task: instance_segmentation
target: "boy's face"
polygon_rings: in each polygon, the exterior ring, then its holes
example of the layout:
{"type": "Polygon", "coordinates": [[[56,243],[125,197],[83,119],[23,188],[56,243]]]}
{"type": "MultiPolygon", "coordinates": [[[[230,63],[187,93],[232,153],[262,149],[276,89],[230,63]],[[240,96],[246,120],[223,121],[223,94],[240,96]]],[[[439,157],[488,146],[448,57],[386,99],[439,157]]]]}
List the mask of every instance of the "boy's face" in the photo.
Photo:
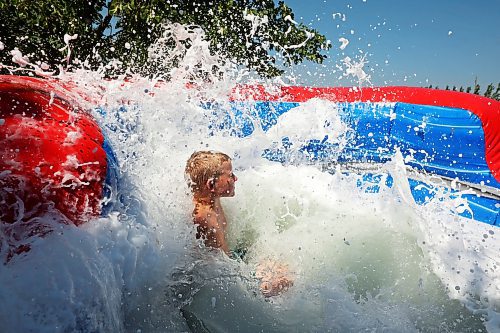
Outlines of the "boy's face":
{"type": "Polygon", "coordinates": [[[235,195],[235,183],[237,180],[237,178],[232,171],[232,166],[231,161],[227,161],[222,163],[221,170],[220,174],[215,181],[215,185],[214,190],[216,196],[225,197],[231,197],[235,195]]]}

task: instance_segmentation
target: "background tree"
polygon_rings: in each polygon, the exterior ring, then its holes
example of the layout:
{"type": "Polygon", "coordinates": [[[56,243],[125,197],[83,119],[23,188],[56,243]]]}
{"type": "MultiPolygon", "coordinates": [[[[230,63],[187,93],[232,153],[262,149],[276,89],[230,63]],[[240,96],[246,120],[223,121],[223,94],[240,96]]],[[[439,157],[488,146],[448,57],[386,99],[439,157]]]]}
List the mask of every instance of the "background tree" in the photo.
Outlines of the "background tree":
{"type": "MultiPolygon", "coordinates": [[[[488,98],[494,99],[500,101],[500,83],[498,83],[496,89],[492,82],[487,87],[483,95],[488,98]]],[[[480,86],[477,82],[477,78],[476,77],[474,84],[474,89],[473,94],[480,95],[480,86]]],[[[471,93],[472,89],[472,88],[473,87],[469,86],[464,89],[465,88],[461,85],[458,91],[462,92],[471,93]]],[[[453,86],[452,90],[457,92],[457,87],[453,86]]],[[[445,89],[445,90],[449,90],[449,86],[447,85],[445,89]]],[[[430,84],[428,88],[432,88],[434,87],[430,84]]],[[[438,86],[434,86],[435,89],[439,89],[438,86]]]]}
{"type": "Polygon", "coordinates": [[[480,91],[480,85],[476,83],[474,87],[474,91],[473,93],[477,95],[479,95],[480,91]]]}
{"type": "MultiPolygon", "coordinates": [[[[92,69],[117,58],[127,67],[140,68],[148,60],[148,49],[162,34],[162,25],[166,23],[177,23],[199,26],[204,29],[212,51],[235,60],[239,63],[257,71],[262,76],[270,77],[279,75],[283,73],[281,65],[288,66],[294,65],[306,60],[320,63],[327,57],[321,52],[331,46],[326,38],[315,30],[294,21],[294,12],[282,1],[276,3],[272,0],[235,0],[219,1],[195,0],[191,1],[173,0],[56,0],[2,0],[0,4],[0,40],[4,45],[4,51],[0,51],[0,63],[9,64],[11,57],[8,52],[16,47],[24,54],[47,63],[53,68],[64,55],[61,50],[65,45],[63,39],[64,34],[78,34],[78,38],[72,42],[73,52],[72,63],[76,59],[87,62],[92,69]]],[[[184,41],[189,45],[190,41],[184,41]]]]}
{"type": "Polygon", "coordinates": [[[490,83],[487,87],[487,88],[484,94],[485,97],[491,98],[491,95],[492,97],[494,87],[492,83],[490,83]]]}
{"type": "Polygon", "coordinates": [[[25,54],[49,64],[57,65],[59,60],[64,57],[64,52],[58,50],[65,46],[63,39],[65,33],[76,34],[83,37],[76,40],[73,44],[76,50],[91,50],[93,46],[100,42],[109,46],[109,37],[104,36],[104,32],[108,25],[110,20],[104,20],[100,12],[106,2],[105,0],[97,1],[55,1],[1,0],[0,5],[0,40],[4,46],[4,50],[0,54],[0,61],[5,64],[11,64],[9,51],[17,47],[25,54]]]}
{"type": "Polygon", "coordinates": [[[493,93],[491,98],[495,99],[500,101],[500,83],[498,83],[495,93],[493,93]]]}

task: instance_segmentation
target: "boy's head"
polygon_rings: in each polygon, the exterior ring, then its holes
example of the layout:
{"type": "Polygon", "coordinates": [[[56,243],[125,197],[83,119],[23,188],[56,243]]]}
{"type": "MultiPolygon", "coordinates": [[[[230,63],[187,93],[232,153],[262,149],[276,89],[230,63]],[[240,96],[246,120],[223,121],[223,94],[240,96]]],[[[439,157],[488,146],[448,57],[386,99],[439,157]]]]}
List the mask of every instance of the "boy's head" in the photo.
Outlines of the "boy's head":
{"type": "Polygon", "coordinates": [[[237,178],[232,171],[232,166],[230,157],[224,153],[211,151],[199,151],[192,154],[186,164],[185,172],[188,179],[188,184],[191,188],[192,192],[196,194],[205,193],[209,193],[214,196],[234,196],[234,184],[237,178]]]}

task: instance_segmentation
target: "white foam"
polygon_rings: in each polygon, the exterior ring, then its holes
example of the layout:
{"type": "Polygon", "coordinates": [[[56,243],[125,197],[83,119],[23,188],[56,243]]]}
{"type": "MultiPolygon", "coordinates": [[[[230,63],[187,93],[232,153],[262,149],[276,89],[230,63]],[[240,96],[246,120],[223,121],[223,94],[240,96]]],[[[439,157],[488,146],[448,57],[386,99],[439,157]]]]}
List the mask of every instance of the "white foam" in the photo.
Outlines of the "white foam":
{"type": "Polygon", "coordinates": [[[339,48],[342,50],[344,50],[347,46],[349,44],[349,40],[345,38],[341,37],[340,39],[339,37],[339,41],[341,44],[339,48]]]}

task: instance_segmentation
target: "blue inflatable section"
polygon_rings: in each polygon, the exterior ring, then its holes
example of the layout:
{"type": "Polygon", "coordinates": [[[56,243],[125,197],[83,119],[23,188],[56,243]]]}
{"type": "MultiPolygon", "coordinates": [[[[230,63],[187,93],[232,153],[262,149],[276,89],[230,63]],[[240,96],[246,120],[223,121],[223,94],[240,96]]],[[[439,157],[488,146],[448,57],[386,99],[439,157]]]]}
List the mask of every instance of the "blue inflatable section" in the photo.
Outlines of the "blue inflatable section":
{"type": "MultiPolygon", "coordinates": [[[[500,183],[493,177],[486,163],[484,135],[480,119],[470,111],[462,109],[399,103],[360,103],[337,103],[341,119],[351,130],[345,133],[347,145],[341,149],[328,141],[328,136],[306,138],[305,144],[298,148],[285,136],[277,145],[264,151],[263,156],[273,161],[286,163],[291,148],[303,154],[303,160],[315,163],[338,163],[342,164],[363,163],[385,163],[394,156],[397,148],[407,160],[406,164],[416,171],[440,176],[449,182],[455,180],[470,186],[477,194],[461,194],[462,198],[466,198],[470,209],[463,211],[460,215],[494,225],[500,225],[500,183]]],[[[232,102],[226,116],[218,119],[211,127],[230,130],[232,135],[243,137],[253,134],[257,125],[265,132],[278,123],[278,117],[301,104],[294,102],[232,102]]],[[[435,196],[437,185],[423,183],[416,179],[409,179],[410,185],[416,202],[422,204],[435,196]]],[[[367,173],[363,177],[367,183],[359,185],[376,192],[381,177],[367,173]]],[[[453,197],[457,191],[450,187],[443,188],[453,197]]],[[[385,179],[387,187],[393,185],[390,176],[385,179]]]]}
{"type": "Polygon", "coordinates": [[[103,149],[105,150],[107,158],[107,163],[106,176],[103,188],[102,198],[103,198],[101,215],[106,216],[112,211],[114,199],[118,192],[119,187],[120,171],[118,161],[110,143],[108,138],[104,134],[103,149]]]}

